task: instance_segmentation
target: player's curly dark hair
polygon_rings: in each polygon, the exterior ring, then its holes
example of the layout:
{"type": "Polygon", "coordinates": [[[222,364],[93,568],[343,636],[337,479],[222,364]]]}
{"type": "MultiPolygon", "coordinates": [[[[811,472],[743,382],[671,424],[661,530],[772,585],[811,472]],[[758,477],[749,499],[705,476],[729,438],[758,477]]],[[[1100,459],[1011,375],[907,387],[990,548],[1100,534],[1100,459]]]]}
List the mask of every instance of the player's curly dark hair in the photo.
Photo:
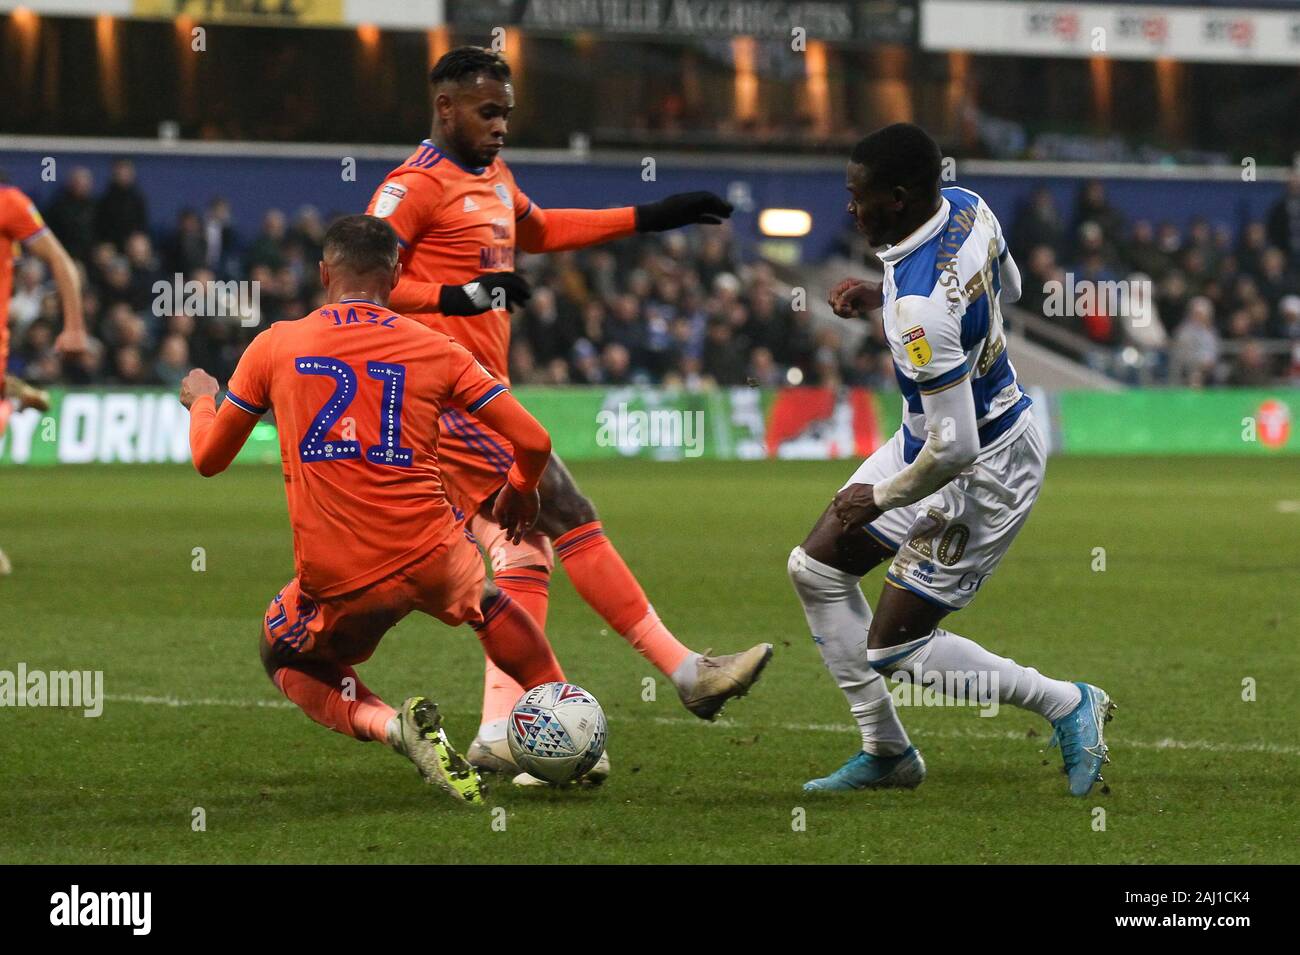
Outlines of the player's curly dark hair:
{"type": "Polygon", "coordinates": [[[332,267],[338,265],[358,275],[363,275],[376,271],[392,271],[398,261],[398,239],[390,224],[371,215],[357,214],[342,217],[334,221],[326,231],[322,245],[323,256],[332,267]]]}
{"type": "Polygon", "coordinates": [[[511,78],[511,71],[507,62],[500,54],[487,48],[474,46],[462,46],[451,50],[442,56],[433,67],[430,74],[430,82],[435,87],[444,82],[461,82],[484,73],[494,79],[504,82],[511,78]]]}
{"type": "Polygon", "coordinates": [[[870,168],[872,182],[887,188],[898,186],[913,189],[929,189],[938,190],[942,164],[942,154],[935,140],[922,128],[910,123],[897,123],[882,128],[866,136],[856,144],[851,155],[852,162],[870,168]]]}

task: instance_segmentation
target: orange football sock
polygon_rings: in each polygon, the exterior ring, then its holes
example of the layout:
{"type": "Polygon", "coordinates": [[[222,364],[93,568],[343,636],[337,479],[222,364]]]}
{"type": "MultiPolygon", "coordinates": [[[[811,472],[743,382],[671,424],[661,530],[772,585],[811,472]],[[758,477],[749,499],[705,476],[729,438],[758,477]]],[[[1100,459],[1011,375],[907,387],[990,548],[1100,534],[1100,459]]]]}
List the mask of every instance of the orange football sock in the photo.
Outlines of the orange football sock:
{"type": "Polygon", "coordinates": [[[314,721],[335,731],[362,741],[375,740],[386,743],[386,726],[396,712],[363,684],[352,667],[327,666],[309,671],[288,667],[277,669],[272,680],[285,696],[297,705],[314,721]],[[349,679],[356,682],[346,684],[349,679]]]}
{"type": "Polygon", "coordinates": [[[515,703],[524,692],[524,688],[494,663],[490,656],[485,656],[484,690],[481,721],[479,735],[487,739],[499,739],[504,736],[506,723],[515,703]]]}
{"type": "MultiPolygon", "coordinates": [[[[503,570],[494,577],[497,586],[525,610],[544,634],[548,614],[550,569],[526,567],[503,570]]],[[[491,724],[500,721],[501,733],[514,704],[524,692],[524,688],[487,657],[485,671],[481,728],[492,729],[491,724]]],[[[497,736],[495,730],[487,735],[497,736]]]]}
{"type": "Polygon", "coordinates": [[[670,677],[691,653],[660,621],[635,577],[604,533],[601,522],[594,521],[576,527],[554,540],[554,548],[575,588],[587,603],[640,653],[662,672],[670,677]]]}
{"type": "Polygon", "coordinates": [[[524,689],[534,687],[543,683],[564,681],[563,671],[543,633],[531,616],[506,593],[500,591],[484,601],[482,607],[483,621],[474,626],[489,658],[508,676],[524,689]]]}
{"type": "Polygon", "coordinates": [[[0,398],[0,437],[3,437],[6,432],[8,423],[13,410],[13,403],[8,399],[4,398],[0,398]]]}
{"type": "Polygon", "coordinates": [[[537,624],[539,629],[545,632],[547,621],[549,601],[549,582],[551,573],[548,568],[535,567],[508,568],[494,575],[494,580],[499,589],[510,595],[533,619],[537,624]]]}

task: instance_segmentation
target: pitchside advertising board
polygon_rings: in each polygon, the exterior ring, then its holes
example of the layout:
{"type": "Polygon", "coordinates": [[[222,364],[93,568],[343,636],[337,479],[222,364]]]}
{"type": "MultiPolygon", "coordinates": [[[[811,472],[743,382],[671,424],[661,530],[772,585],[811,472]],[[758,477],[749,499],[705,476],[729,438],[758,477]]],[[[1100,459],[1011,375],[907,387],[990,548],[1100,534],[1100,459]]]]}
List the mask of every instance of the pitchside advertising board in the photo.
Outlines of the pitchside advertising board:
{"type": "MultiPolygon", "coordinates": [[[[515,393],[550,431],[556,452],[571,461],[632,458],[667,461],[784,459],[789,460],[863,459],[896,431],[902,410],[899,395],[859,389],[794,388],[771,390],[744,388],[691,392],[644,388],[601,389],[520,387],[515,393]]],[[[1029,392],[1054,454],[1298,454],[1300,441],[1292,435],[1292,409],[1300,404],[1300,392],[1285,389],[1200,391],[1175,389],[1113,392],[1029,392]]],[[[171,391],[135,390],[54,391],[52,410],[43,414],[31,409],[12,416],[7,434],[0,441],[0,466],[43,466],[85,464],[182,464],[189,461],[188,415],[171,391]]],[[[235,463],[279,463],[279,444],[270,418],[258,425],[235,463]]]]}

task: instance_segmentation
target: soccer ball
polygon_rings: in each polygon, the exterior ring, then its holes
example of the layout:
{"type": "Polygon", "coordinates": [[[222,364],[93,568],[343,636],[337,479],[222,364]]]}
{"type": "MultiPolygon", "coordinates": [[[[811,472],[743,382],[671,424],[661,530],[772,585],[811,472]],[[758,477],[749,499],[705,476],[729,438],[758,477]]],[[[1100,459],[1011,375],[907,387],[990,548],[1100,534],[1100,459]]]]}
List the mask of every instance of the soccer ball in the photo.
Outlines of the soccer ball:
{"type": "Polygon", "coordinates": [[[507,737],[512,757],[522,770],[540,779],[556,784],[579,778],[592,768],[604,752],[606,737],[606,720],[602,709],[594,697],[581,687],[570,683],[553,682],[540,685],[526,692],[515,704],[510,716],[507,737]]]}

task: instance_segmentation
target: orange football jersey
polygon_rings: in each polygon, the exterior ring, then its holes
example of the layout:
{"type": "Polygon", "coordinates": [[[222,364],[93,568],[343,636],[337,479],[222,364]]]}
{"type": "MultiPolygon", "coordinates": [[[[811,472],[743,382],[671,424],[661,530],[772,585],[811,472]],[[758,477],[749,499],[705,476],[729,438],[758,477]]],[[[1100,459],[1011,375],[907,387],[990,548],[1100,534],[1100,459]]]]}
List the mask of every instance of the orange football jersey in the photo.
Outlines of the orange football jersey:
{"type": "MultiPolygon", "coordinates": [[[[403,265],[409,275],[421,281],[461,285],[486,272],[515,270],[516,223],[529,215],[533,204],[519,188],[505,163],[498,157],[488,167],[464,168],[427,139],[405,163],[390,172],[373,196],[366,212],[390,223],[401,243],[403,265]]],[[[502,309],[467,317],[406,311],[414,319],[446,333],[464,344],[499,380],[508,383],[510,311],[502,309]]]]}
{"type": "Polygon", "coordinates": [[[258,335],[245,351],[229,383],[227,400],[255,415],[275,408],[298,577],[307,593],[324,598],[351,592],[389,575],[459,530],[446,496],[438,464],[438,418],[448,404],[473,412],[506,390],[461,345],[442,334],[373,303],[356,299],[326,305],[297,321],[276,323],[258,335]]]}

